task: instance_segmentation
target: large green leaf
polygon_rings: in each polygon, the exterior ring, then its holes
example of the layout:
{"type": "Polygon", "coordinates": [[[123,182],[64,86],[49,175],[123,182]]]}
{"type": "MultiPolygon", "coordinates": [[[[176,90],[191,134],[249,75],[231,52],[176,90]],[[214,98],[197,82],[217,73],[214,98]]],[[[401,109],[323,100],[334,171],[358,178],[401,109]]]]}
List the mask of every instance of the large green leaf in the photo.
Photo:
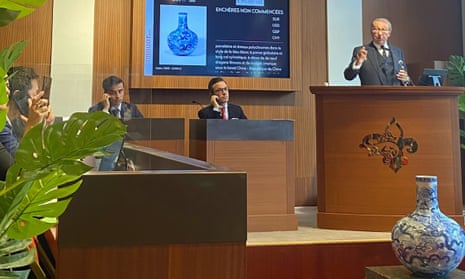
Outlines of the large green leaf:
{"type": "MultiPolygon", "coordinates": [[[[452,85],[459,86],[465,86],[465,57],[456,55],[450,55],[448,63],[448,72],[447,76],[452,85]]],[[[463,94],[458,97],[458,103],[459,117],[461,120],[465,120],[465,94],[463,94]]],[[[465,138],[465,132],[461,127],[460,132],[461,138],[465,138]]],[[[465,149],[465,144],[461,144],[461,149],[465,149]]]]}
{"type": "Polygon", "coordinates": [[[29,277],[30,269],[24,270],[10,270],[6,269],[4,270],[0,270],[0,278],[3,279],[28,279],[29,277]]]}
{"type": "MultiPolygon", "coordinates": [[[[21,42],[14,43],[10,45],[1,51],[0,52],[0,105],[4,105],[8,102],[8,98],[6,90],[6,82],[4,78],[6,76],[8,69],[12,66],[14,62],[19,56],[27,43],[26,41],[19,41],[21,42]]],[[[6,116],[7,110],[3,109],[0,109],[0,129],[3,128],[6,122],[6,116]]]]}
{"type": "MultiPolygon", "coordinates": [[[[6,85],[5,79],[4,78],[0,78],[0,105],[6,105],[6,104],[8,101],[8,97],[5,89],[6,85]]],[[[0,129],[1,129],[5,126],[6,122],[7,109],[0,109],[0,129]]]]}
{"type": "Polygon", "coordinates": [[[465,84],[465,58],[462,56],[455,55],[451,55],[449,58],[448,65],[448,78],[452,84],[452,85],[459,86],[464,86],[465,84]]]}
{"type": "Polygon", "coordinates": [[[10,2],[18,4],[18,5],[27,6],[37,7],[40,6],[46,2],[48,0],[6,0],[2,0],[0,5],[1,7],[3,3],[8,3],[10,2]]]}
{"type": "Polygon", "coordinates": [[[35,247],[31,245],[32,241],[31,239],[19,240],[8,239],[4,239],[1,243],[0,248],[0,269],[22,267],[29,264],[34,260],[35,256],[35,247]]]}
{"type": "Polygon", "coordinates": [[[0,27],[5,26],[12,22],[19,16],[20,12],[21,11],[7,9],[5,8],[0,8],[0,27]]]}
{"type": "Polygon", "coordinates": [[[0,205],[2,213],[2,218],[0,221],[0,236],[3,237],[5,236],[7,231],[14,222],[19,218],[20,214],[18,210],[27,194],[33,182],[31,181],[26,181],[22,181],[14,184],[14,187],[4,187],[5,190],[2,194],[0,200],[0,205]]]}
{"type": "Polygon", "coordinates": [[[34,9],[45,3],[48,0],[0,0],[0,8],[11,11],[13,15],[7,14],[7,18],[2,18],[0,27],[8,24],[16,20],[24,17],[30,14],[36,10],[34,9]],[[16,12],[16,16],[13,16],[16,12]]]}
{"type": "Polygon", "coordinates": [[[21,239],[31,237],[43,233],[56,224],[56,218],[62,214],[71,200],[71,196],[79,187],[82,181],[78,175],[68,175],[59,170],[51,173],[46,177],[40,180],[34,181],[27,193],[26,197],[16,209],[20,217],[12,225],[7,233],[8,236],[17,239],[21,239]]]}
{"type": "Polygon", "coordinates": [[[26,249],[32,244],[32,239],[17,240],[11,239],[5,239],[2,241],[0,241],[0,256],[2,256],[15,253],[26,249]]]}
{"type": "Polygon", "coordinates": [[[37,126],[30,130],[23,138],[16,153],[16,162],[24,170],[34,170],[50,166],[60,167],[78,159],[81,159],[122,138],[126,132],[126,127],[118,119],[101,111],[93,113],[74,113],[69,120],[65,122],[58,123],[48,127],[44,130],[41,126],[37,126]]]}
{"type": "MultiPolygon", "coordinates": [[[[447,76],[451,84],[455,86],[465,86],[465,57],[456,55],[450,55],[448,63],[448,72],[447,76]]],[[[465,119],[465,95],[463,94],[458,97],[458,105],[461,119],[465,119]]]]}
{"type": "MultiPolygon", "coordinates": [[[[56,215],[60,212],[63,212],[67,202],[61,203],[61,210],[50,209],[49,205],[40,206],[40,203],[48,198],[56,196],[65,196],[73,192],[77,189],[78,185],[73,187],[66,191],[60,190],[61,194],[51,195],[47,193],[40,198],[40,191],[36,191],[37,195],[32,199],[31,206],[27,206],[28,202],[25,201],[25,197],[30,199],[29,189],[36,189],[35,184],[33,171],[24,172],[20,165],[15,165],[9,169],[9,178],[6,182],[0,181],[0,235],[4,236],[0,238],[0,270],[0,278],[28,278],[29,270],[14,270],[14,268],[27,266],[34,261],[36,252],[34,248],[30,248],[31,240],[14,240],[5,235],[5,231],[14,225],[18,224],[18,220],[27,220],[28,216],[37,216],[33,208],[39,208],[39,212],[43,215],[56,215]],[[23,213],[27,217],[22,217],[23,213]]],[[[8,24],[33,12],[35,8],[46,2],[46,0],[0,0],[0,27],[8,24]]],[[[26,44],[23,40],[22,42],[14,43],[0,52],[0,105],[5,105],[8,101],[6,89],[5,76],[9,69],[20,55],[26,44]]],[[[6,120],[6,109],[0,109],[0,130],[4,127],[6,120]]],[[[36,177],[47,175],[43,171],[38,170],[36,177]]],[[[82,167],[78,170],[82,171],[87,168],[82,167]]],[[[44,218],[41,220],[46,220],[49,218],[44,218]]]]}
{"type": "Polygon", "coordinates": [[[9,237],[20,239],[39,234],[55,224],[52,220],[62,214],[70,200],[70,196],[77,190],[81,182],[81,176],[91,168],[80,161],[84,157],[94,154],[109,144],[122,139],[126,132],[126,126],[116,118],[101,111],[92,113],[75,113],[67,121],[56,123],[47,127],[39,125],[31,129],[23,138],[16,152],[16,163],[8,170],[6,182],[0,185],[0,212],[3,218],[0,222],[0,236],[5,234],[9,237]]]}
{"type": "Polygon", "coordinates": [[[7,73],[8,69],[12,66],[18,57],[19,57],[27,43],[28,42],[24,40],[22,41],[16,42],[11,44],[0,52],[0,73],[1,77],[4,77],[7,73]]]}
{"type": "Polygon", "coordinates": [[[1,257],[0,258],[0,268],[5,269],[3,268],[20,267],[30,264],[34,259],[35,255],[35,250],[31,249],[27,250],[13,254],[1,257]]]}

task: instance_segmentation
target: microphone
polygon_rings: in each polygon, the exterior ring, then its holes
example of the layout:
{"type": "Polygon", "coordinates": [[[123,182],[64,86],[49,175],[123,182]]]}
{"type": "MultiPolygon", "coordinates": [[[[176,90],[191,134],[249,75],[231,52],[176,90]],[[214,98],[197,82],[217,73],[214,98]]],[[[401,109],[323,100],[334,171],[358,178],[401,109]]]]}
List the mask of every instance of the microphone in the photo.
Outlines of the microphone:
{"type": "MultiPolygon", "coordinates": [[[[401,58],[399,61],[398,59],[398,65],[399,65],[401,70],[405,70],[404,62],[401,58]]],[[[410,77],[409,80],[405,83],[402,85],[407,86],[408,86],[409,82],[412,85],[414,85],[412,80],[411,79],[410,77]]]]}
{"type": "Polygon", "coordinates": [[[192,100],[193,105],[194,104],[195,104],[199,105],[202,109],[204,107],[201,103],[195,100],[192,100]]]}
{"type": "Polygon", "coordinates": [[[400,67],[400,69],[404,70],[405,69],[403,60],[399,60],[398,63],[400,67]]]}

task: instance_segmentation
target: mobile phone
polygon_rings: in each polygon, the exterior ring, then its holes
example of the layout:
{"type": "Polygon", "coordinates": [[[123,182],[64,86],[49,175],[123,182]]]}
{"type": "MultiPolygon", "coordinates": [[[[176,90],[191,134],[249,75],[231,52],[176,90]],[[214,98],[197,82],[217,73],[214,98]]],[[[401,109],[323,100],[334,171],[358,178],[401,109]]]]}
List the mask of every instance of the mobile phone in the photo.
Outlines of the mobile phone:
{"type": "Polygon", "coordinates": [[[45,94],[41,97],[44,99],[47,99],[50,104],[50,99],[51,81],[52,81],[51,77],[47,76],[43,76],[42,83],[42,90],[44,93],[45,94]]]}
{"type": "Polygon", "coordinates": [[[12,99],[12,100],[17,108],[21,114],[27,117],[29,116],[29,107],[28,103],[29,95],[27,91],[17,91],[13,93],[12,92],[10,99],[12,99]]]}

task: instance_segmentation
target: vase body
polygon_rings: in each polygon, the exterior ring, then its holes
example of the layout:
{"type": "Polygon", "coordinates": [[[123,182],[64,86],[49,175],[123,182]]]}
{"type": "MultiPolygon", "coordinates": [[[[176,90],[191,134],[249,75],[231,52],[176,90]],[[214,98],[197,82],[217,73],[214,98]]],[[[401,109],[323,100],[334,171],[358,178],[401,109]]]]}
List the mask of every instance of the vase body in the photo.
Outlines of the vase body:
{"type": "Polygon", "coordinates": [[[417,203],[416,208],[412,213],[398,221],[393,227],[391,236],[393,249],[396,256],[404,266],[418,276],[425,277],[440,277],[445,276],[459,265],[464,257],[465,250],[465,233],[458,223],[441,212],[438,204],[437,193],[437,176],[416,176],[417,203]]]}
{"type": "Polygon", "coordinates": [[[185,56],[189,55],[196,49],[198,42],[198,38],[197,34],[188,28],[188,14],[184,12],[180,12],[178,15],[178,25],[177,29],[171,32],[168,36],[168,46],[172,52],[176,55],[181,56],[185,56]]]}

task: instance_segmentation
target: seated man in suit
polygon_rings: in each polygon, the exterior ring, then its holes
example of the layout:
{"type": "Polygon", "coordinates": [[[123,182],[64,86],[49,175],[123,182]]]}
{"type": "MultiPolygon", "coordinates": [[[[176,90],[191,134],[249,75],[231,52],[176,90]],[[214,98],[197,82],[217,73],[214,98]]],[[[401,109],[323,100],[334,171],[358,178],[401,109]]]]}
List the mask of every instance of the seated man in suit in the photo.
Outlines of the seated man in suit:
{"type": "MultiPolygon", "coordinates": [[[[102,84],[103,90],[102,100],[89,108],[88,112],[102,111],[109,113],[122,120],[122,121],[129,120],[133,118],[144,118],[143,114],[139,111],[138,107],[134,104],[124,101],[124,83],[122,79],[116,76],[109,76],[103,80],[102,84]]],[[[123,146],[123,141],[118,141],[108,146],[105,150],[109,154],[102,157],[98,169],[101,171],[109,171],[114,170],[119,156],[123,146]]]]}
{"type": "Polygon", "coordinates": [[[384,18],[377,18],[372,21],[371,30],[372,41],[367,45],[356,47],[353,52],[352,58],[350,63],[343,73],[346,80],[352,80],[359,76],[362,85],[412,85],[411,81],[407,71],[407,66],[401,49],[391,44],[388,44],[388,39],[391,35],[392,27],[390,21],[384,18]]]}
{"type": "Polygon", "coordinates": [[[113,114],[114,116],[123,120],[128,120],[132,118],[142,118],[144,117],[135,104],[129,103],[124,101],[124,83],[122,79],[116,76],[109,76],[103,80],[102,85],[104,92],[102,96],[102,100],[89,108],[89,112],[102,111],[113,114]]]}
{"type": "Polygon", "coordinates": [[[210,93],[210,105],[203,108],[198,112],[198,117],[201,119],[222,119],[226,120],[231,119],[248,119],[240,106],[230,103],[229,102],[229,90],[228,86],[226,82],[223,78],[219,77],[215,77],[210,80],[208,85],[208,89],[210,93]]]}

